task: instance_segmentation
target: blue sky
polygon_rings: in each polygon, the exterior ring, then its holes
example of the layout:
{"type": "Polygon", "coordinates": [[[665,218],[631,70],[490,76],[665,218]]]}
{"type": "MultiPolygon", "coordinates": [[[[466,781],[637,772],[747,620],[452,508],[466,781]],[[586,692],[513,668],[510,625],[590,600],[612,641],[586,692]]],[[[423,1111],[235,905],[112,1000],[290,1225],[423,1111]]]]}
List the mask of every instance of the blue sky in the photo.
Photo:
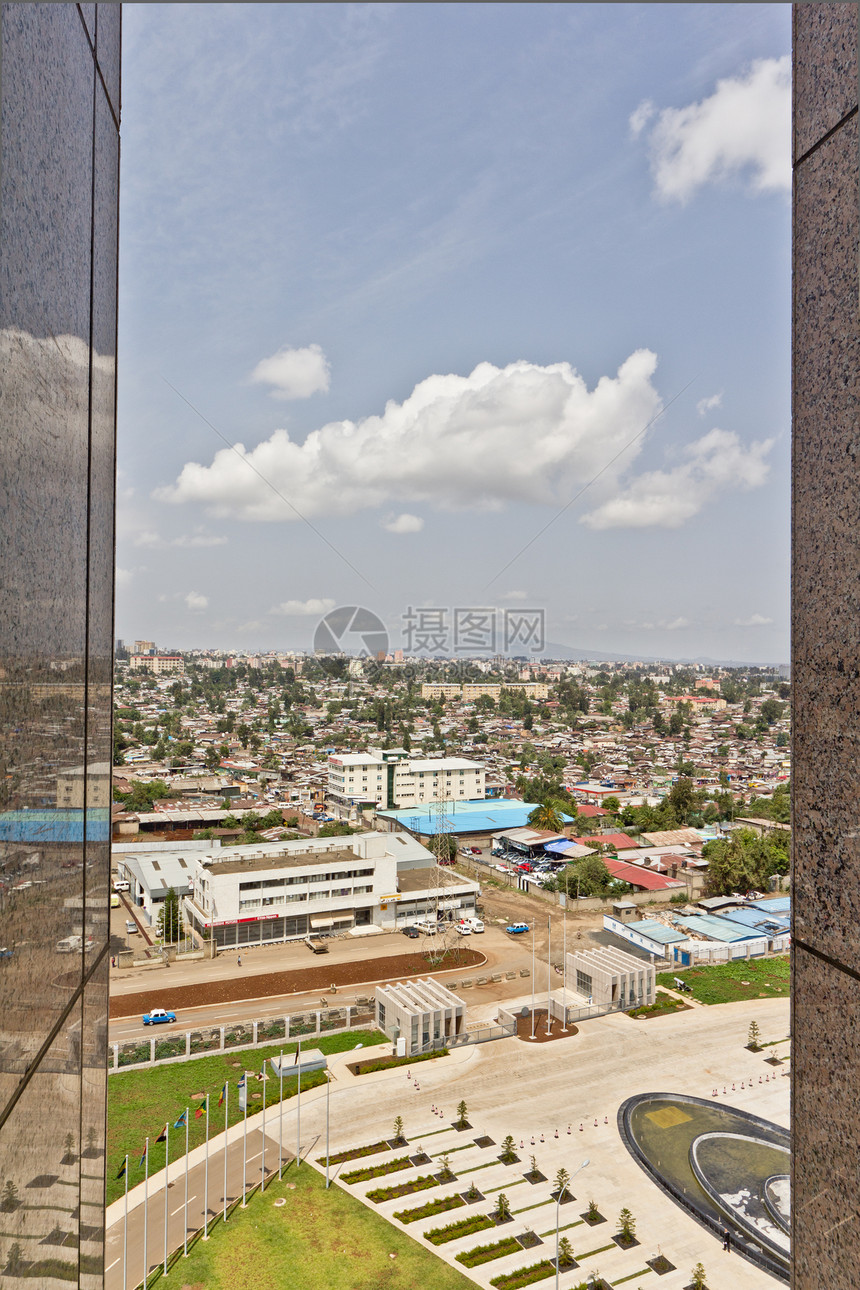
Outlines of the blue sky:
{"type": "Polygon", "coordinates": [[[788,4],[125,5],[122,144],[117,635],[180,647],[309,648],[319,615],[334,605],[363,604],[381,616],[395,645],[409,607],[542,607],[548,641],[618,653],[778,662],[788,659],[790,241],[788,4]]]}

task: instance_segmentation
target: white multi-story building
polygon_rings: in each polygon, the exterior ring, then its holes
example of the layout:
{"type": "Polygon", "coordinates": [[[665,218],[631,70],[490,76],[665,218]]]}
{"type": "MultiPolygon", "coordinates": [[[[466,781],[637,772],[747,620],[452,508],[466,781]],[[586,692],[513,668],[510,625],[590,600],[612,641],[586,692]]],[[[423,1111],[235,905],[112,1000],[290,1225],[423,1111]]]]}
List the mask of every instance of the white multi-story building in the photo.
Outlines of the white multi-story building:
{"type": "Polygon", "coordinates": [[[405,750],[369,748],[366,753],[334,755],[329,757],[328,795],[338,804],[369,803],[383,810],[439,801],[484,799],[486,795],[486,770],[483,764],[456,757],[412,759],[405,750]]]}
{"type": "Polygon", "coordinates": [[[184,674],[184,662],[182,656],[177,654],[163,654],[161,655],[132,653],[129,659],[130,669],[135,670],[147,670],[157,675],[173,673],[184,674]]]}
{"type": "Polygon", "coordinates": [[[302,938],[314,933],[344,931],[372,924],[390,930],[441,911],[446,914],[473,913],[480,885],[450,870],[437,868],[433,854],[409,835],[374,832],[347,837],[304,839],[215,850],[193,857],[192,890],[185,900],[184,916],[200,935],[212,936],[220,949],[302,938]]]}

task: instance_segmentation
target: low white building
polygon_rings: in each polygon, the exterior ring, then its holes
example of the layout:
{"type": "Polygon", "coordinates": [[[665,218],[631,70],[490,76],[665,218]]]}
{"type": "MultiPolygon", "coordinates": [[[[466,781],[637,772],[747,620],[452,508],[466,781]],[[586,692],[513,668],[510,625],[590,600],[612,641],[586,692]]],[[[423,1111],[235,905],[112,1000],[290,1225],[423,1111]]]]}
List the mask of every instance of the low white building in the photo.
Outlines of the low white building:
{"type": "Polygon", "coordinates": [[[391,931],[422,918],[473,913],[480,885],[450,870],[437,867],[432,853],[409,835],[374,832],[344,837],[293,840],[214,850],[195,859],[192,890],[184,905],[186,918],[201,936],[213,936],[219,949],[303,938],[313,934],[374,927],[391,931]]]}
{"type": "Polygon", "coordinates": [[[484,799],[486,795],[486,769],[482,763],[454,757],[414,759],[403,749],[389,749],[369,748],[366,753],[331,755],[328,760],[328,795],[336,804],[345,805],[365,803],[382,809],[405,808],[429,802],[484,799]]]}

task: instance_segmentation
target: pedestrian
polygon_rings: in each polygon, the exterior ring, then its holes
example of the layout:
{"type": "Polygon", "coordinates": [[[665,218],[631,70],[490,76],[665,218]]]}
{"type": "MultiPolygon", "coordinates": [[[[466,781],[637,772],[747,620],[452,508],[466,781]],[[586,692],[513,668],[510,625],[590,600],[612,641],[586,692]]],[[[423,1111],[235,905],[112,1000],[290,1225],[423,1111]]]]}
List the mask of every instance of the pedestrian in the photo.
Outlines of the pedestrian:
{"type": "Polygon", "coordinates": [[[728,1227],[725,1227],[723,1231],[723,1250],[726,1252],[730,1252],[731,1233],[728,1227]]]}
{"type": "Polygon", "coordinates": [[[238,967],[240,967],[241,969],[242,963],[241,956],[238,956],[238,967]]]}

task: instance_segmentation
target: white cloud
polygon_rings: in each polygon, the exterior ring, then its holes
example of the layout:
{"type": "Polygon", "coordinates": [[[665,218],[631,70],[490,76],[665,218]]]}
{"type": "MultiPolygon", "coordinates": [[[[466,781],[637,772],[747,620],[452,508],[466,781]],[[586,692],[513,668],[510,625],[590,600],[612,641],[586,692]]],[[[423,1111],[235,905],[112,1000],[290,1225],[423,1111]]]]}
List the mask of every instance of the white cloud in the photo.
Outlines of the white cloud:
{"type": "Polygon", "coordinates": [[[402,513],[383,522],[382,527],[392,534],[406,534],[420,532],[424,526],[423,518],[407,513],[402,513]]]}
{"type": "Polygon", "coordinates": [[[696,405],[696,409],[699,416],[704,417],[708,412],[720,407],[722,404],[722,392],[700,399],[696,405]]]}
{"type": "Polygon", "coordinates": [[[526,592],[522,590],[509,590],[501,595],[500,600],[508,602],[520,602],[525,600],[528,598],[526,592]]]}
{"type": "Polygon", "coordinates": [[[308,398],[316,392],[328,392],[330,381],[330,366],[322,349],[317,343],[301,348],[284,347],[275,354],[260,361],[251,374],[251,381],[271,385],[271,394],[273,398],[288,400],[308,398]]]}
{"type": "Polygon", "coordinates": [[[690,625],[690,621],[682,615],[672,620],[660,623],[660,625],[664,630],[673,631],[687,629],[690,625]]]}
{"type": "Polygon", "coordinates": [[[163,502],[204,504],[213,514],[251,521],[293,521],[297,515],[262,480],[267,480],[305,515],[346,514],[392,502],[412,501],[449,509],[497,511],[514,502],[560,506],[603,469],[600,490],[607,496],[641,449],[644,437],[624,450],[662,408],[661,398],[652,382],[658,359],[648,349],[637,350],[622,363],[615,376],[602,376],[592,390],[567,361],[543,366],[520,360],[502,369],[483,362],[469,376],[433,375],[420,382],[402,404],[390,400],[381,415],[329,423],[297,444],[283,428],[248,452],[243,445],[217,451],[210,466],[187,462],[174,485],[156,490],[154,496],[163,502]],[[255,469],[242,469],[235,454],[245,456],[255,469]],[[605,469],[618,453],[624,458],[605,469]]]}
{"type": "Polygon", "coordinates": [[[132,571],[117,566],[115,570],[115,582],[117,587],[123,587],[129,585],[132,579],[133,575],[132,571]]]}
{"type": "MultiPolygon", "coordinates": [[[[659,112],[647,135],[656,194],[663,200],[686,202],[702,185],[744,175],[754,193],[791,190],[791,78],[789,57],[755,60],[744,74],[718,81],[713,95],[682,108],[668,108],[659,112]]],[[[634,135],[640,135],[653,115],[652,104],[642,103],[631,116],[630,125],[634,135]]]]}
{"type": "Polygon", "coordinates": [[[305,601],[293,600],[288,600],[273,608],[268,612],[285,616],[322,616],[335,607],[335,599],[323,598],[316,599],[312,598],[305,601]]]}
{"type": "Polygon", "coordinates": [[[169,547],[188,548],[208,548],[225,545],[228,538],[221,536],[209,535],[198,531],[190,535],[182,535],[173,539],[167,539],[150,530],[144,530],[136,535],[133,540],[134,546],[155,549],[161,549],[169,547]]]}
{"type": "Polygon", "coordinates": [[[594,529],[659,527],[678,528],[695,515],[715,496],[729,489],[741,488],[747,490],[761,486],[767,478],[769,467],[766,458],[775,442],[773,438],[754,442],[746,449],[736,433],[714,428],[683,450],[688,460],[671,470],[646,472],[634,480],[626,489],[582,517],[581,522],[594,529]]]}
{"type": "Polygon", "coordinates": [[[629,121],[629,127],[634,138],[638,137],[644,128],[652,118],[657,110],[652,101],[648,100],[643,100],[637,107],[630,116],[629,121]]]}
{"type": "Polygon", "coordinates": [[[208,599],[205,595],[192,591],[183,598],[189,610],[196,611],[202,611],[208,607],[208,599]]]}
{"type": "Polygon", "coordinates": [[[757,613],[754,613],[746,619],[734,619],[734,625],[738,627],[755,627],[769,625],[773,622],[772,618],[763,616],[757,613]]]}

